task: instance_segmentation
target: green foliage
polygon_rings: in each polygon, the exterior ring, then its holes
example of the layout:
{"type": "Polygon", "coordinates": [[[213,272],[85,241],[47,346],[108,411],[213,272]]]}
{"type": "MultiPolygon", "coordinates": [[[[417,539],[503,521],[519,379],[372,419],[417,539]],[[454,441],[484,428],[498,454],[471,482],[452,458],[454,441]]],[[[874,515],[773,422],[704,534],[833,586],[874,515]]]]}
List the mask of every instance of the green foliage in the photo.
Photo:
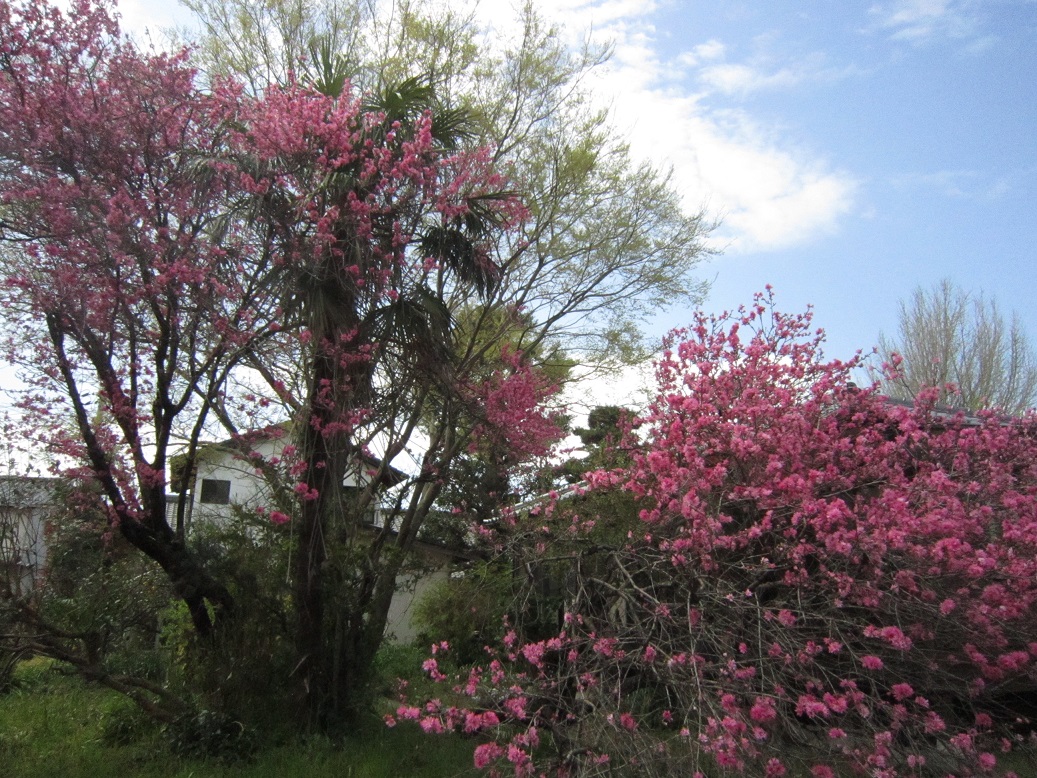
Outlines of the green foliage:
{"type": "Polygon", "coordinates": [[[13,675],[13,686],[20,693],[26,693],[30,694],[43,692],[49,689],[56,679],[64,677],[61,671],[63,666],[54,660],[46,657],[35,657],[17,663],[13,675]]]}
{"type": "Polygon", "coordinates": [[[90,663],[112,673],[155,679],[162,675],[162,660],[155,643],[159,628],[157,615],[173,595],[167,578],[157,566],[137,553],[117,534],[110,532],[102,512],[94,502],[84,502],[80,496],[70,500],[64,514],[55,517],[49,543],[47,576],[38,594],[39,615],[44,623],[66,635],[76,637],[68,646],[90,663]]]}
{"type": "Polygon", "coordinates": [[[15,631],[16,627],[11,619],[5,615],[3,605],[0,603],[0,634],[13,636],[9,639],[0,644],[0,695],[9,692],[15,686],[15,670],[19,662],[23,659],[26,652],[20,645],[15,631]]]}
{"type": "Polygon", "coordinates": [[[578,428],[576,431],[584,445],[607,449],[618,445],[622,439],[624,432],[624,426],[632,412],[624,408],[617,406],[595,406],[588,415],[588,429],[578,428]]]}
{"type": "Polygon", "coordinates": [[[114,697],[100,706],[99,734],[102,744],[110,746],[122,746],[137,742],[157,731],[158,727],[157,723],[145,714],[140,707],[125,697],[114,697]]]}
{"type": "Polygon", "coordinates": [[[442,581],[427,593],[416,606],[414,620],[420,630],[419,642],[426,645],[447,640],[451,648],[450,656],[461,665],[476,663],[485,657],[484,646],[493,643],[502,634],[504,619],[513,605],[513,576],[509,565],[499,563],[480,563],[458,576],[442,581]]]}
{"type": "Polygon", "coordinates": [[[255,754],[258,744],[255,733],[247,729],[243,723],[221,712],[204,710],[182,716],[166,727],[172,753],[179,757],[193,759],[209,759],[226,764],[231,764],[250,760],[255,754]]]}
{"type": "MultiPolygon", "coordinates": [[[[586,456],[570,458],[549,475],[548,482],[558,475],[569,483],[574,484],[584,479],[587,473],[597,470],[609,470],[629,466],[631,446],[637,443],[630,440],[633,411],[619,406],[595,406],[588,415],[587,428],[576,428],[572,431],[581,438],[586,456]]],[[[545,482],[543,491],[550,487],[545,482]]]]}
{"type": "MultiPolygon", "coordinates": [[[[429,678],[421,666],[428,656],[428,650],[423,640],[413,645],[406,645],[394,643],[386,643],[379,650],[375,658],[374,667],[375,682],[373,688],[375,693],[388,699],[395,699],[401,688],[401,683],[408,691],[415,690],[419,694],[433,696],[441,691],[429,678]]],[[[396,707],[391,705],[390,711],[396,707]]]]}
{"type": "Polygon", "coordinates": [[[226,763],[211,758],[199,759],[172,756],[155,724],[142,724],[138,731],[131,708],[120,694],[83,682],[50,660],[36,659],[18,665],[19,690],[0,698],[0,774],[5,778],[105,778],[128,775],[137,778],[232,778],[434,778],[471,775],[471,741],[459,737],[439,738],[432,742],[421,732],[403,727],[388,729],[378,717],[366,721],[343,742],[324,737],[300,738],[290,742],[263,740],[249,762],[226,763]]]}
{"type": "Polygon", "coordinates": [[[240,510],[233,521],[222,524],[206,524],[196,527],[190,540],[198,558],[226,583],[235,598],[235,612],[225,617],[218,632],[206,639],[198,638],[184,602],[176,600],[163,610],[161,642],[166,656],[167,683],[205,710],[218,711],[251,727],[278,728],[290,699],[289,680],[293,668],[289,586],[286,572],[288,531],[263,518],[240,510]]]}

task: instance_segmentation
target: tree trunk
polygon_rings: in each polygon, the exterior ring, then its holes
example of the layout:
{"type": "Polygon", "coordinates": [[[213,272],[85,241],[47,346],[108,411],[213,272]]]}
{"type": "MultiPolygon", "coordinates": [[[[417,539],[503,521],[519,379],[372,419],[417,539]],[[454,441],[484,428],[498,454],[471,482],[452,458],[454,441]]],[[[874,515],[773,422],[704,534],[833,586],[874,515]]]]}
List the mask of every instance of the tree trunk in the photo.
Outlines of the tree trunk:
{"type": "Polygon", "coordinates": [[[188,607],[195,630],[201,637],[208,637],[223,618],[231,614],[234,609],[234,600],[229,590],[212,576],[194,557],[184,543],[178,539],[169,527],[163,515],[162,522],[152,521],[149,526],[132,518],[122,517],[119,523],[120,532],[132,545],[159,564],[167,576],[176,595],[184,601],[188,607]],[[206,601],[215,605],[215,621],[210,615],[206,601]]]}

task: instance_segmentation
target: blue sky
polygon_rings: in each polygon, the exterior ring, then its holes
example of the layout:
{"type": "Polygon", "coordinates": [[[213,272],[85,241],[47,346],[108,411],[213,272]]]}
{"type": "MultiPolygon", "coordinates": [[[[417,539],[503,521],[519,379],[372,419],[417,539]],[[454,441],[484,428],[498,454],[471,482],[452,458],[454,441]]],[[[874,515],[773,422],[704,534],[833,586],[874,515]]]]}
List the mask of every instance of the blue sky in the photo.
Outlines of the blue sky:
{"type": "MultiPolygon", "coordinates": [[[[1037,266],[1033,263],[1037,232],[1037,5],[1036,0],[812,0],[532,0],[577,43],[585,35],[615,45],[613,60],[589,82],[602,102],[613,107],[616,126],[629,137],[634,153],[669,168],[690,210],[702,207],[723,221],[712,240],[724,251],[701,270],[714,284],[704,307],[715,312],[745,303],[766,284],[774,285],[780,308],[795,312],[813,304],[816,323],[829,333],[828,355],[843,358],[875,344],[879,331],[895,332],[897,300],[946,276],[963,287],[995,296],[1005,311],[1018,311],[1032,340],[1037,340],[1037,266]]],[[[168,23],[172,5],[138,0],[121,5],[128,28],[168,23]]],[[[514,2],[482,0],[477,9],[482,18],[506,30],[514,2]]],[[[654,322],[654,335],[688,321],[688,311],[671,311],[654,322]]]]}
{"type": "MultiPolygon", "coordinates": [[[[984,290],[1021,315],[1032,340],[1037,338],[1037,266],[1034,262],[1037,234],[1037,3],[1024,0],[855,2],[588,0],[568,3],[559,15],[569,30],[593,22],[595,35],[615,41],[616,53],[598,88],[613,89],[617,123],[630,133],[635,151],[674,168],[675,180],[690,207],[701,203],[724,220],[715,238],[726,250],[703,270],[715,282],[704,308],[717,311],[746,302],[766,283],[774,285],[781,308],[798,311],[813,303],[817,323],[829,332],[829,355],[844,358],[874,345],[879,331],[895,332],[898,299],[945,276],[969,290],[984,290]]],[[[660,330],[683,321],[684,312],[672,312],[657,322],[660,330]]]]}

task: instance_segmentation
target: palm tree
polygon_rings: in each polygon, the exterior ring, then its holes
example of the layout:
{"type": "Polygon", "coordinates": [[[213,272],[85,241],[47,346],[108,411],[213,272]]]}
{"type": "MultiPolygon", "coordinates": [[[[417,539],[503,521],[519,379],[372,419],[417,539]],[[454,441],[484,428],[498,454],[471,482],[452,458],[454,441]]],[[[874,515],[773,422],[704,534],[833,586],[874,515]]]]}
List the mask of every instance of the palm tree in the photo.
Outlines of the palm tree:
{"type": "MultiPolygon", "coordinates": [[[[454,371],[458,355],[452,344],[454,326],[446,296],[461,293],[469,299],[489,298],[494,292],[499,271],[484,245],[503,224],[497,206],[513,196],[502,190],[468,197],[459,215],[446,216],[413,191],[384,198],[370,222],[359,221],[345,204],[366,201],[381,181],[371,181],[364,155],[326,171],[318,160],[299,178],[314,185],[307,207],[330,220],[320,242],[313,242],[312,222],[296,221],[298,205],[288,193],[266,193],[254,207],[278,253],[295,257],[286,266],[283,299],[286,316],[309,335],[300,356],[303,376],[302,422],[298,424],[299,488],[312,498],[300,501],[293,572],[298,625],[296,638],[303,703],[318,726],[358,712],[359,697],[380,641],[402,562],[442,485],[420,474],[409,493],[397,500],[398,527],[389,522],[374,539],[358,537],[362,517],[373,500],[382,474],[378,472],[359,496],[341,489],[345,474],[365,445],[377,436],[385,448],[383,472],[431,414],[437,419],[425,453],[427,467],[437,458],[447,464],[464,445],[455,433],[458,416],[466,411],[454,371]]],[[[364,143],[400,159],[431,114],[432,156],[440,159],[471,136],[469,115],[440,105],[429,79],[411,78],[383,87],[365,101],[358,126],[364,143]]],[[[311,85],[334,102],[348,99],[348,62],[319,46],[311,85]]],[[[278,366],[265,363],[261,372],[274,375],[278,366]]]]}

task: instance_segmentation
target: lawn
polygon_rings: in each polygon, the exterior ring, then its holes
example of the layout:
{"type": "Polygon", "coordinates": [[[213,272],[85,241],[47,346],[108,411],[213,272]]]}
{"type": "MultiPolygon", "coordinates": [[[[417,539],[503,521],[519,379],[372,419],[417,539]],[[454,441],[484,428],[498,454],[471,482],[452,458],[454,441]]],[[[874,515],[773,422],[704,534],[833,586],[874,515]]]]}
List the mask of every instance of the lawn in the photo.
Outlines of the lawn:
{"type": "Polygon", "coordinates": [[[0,773],[5,778],[109,778],[114,775],[165,778],[293,778],[399,777],[434,778],[477,775],[472,765],[472,742],[459,737],[429,737],[412,727],[387,728],[375,718],[355,735],[339,741],[322,738],[261,746],[253,761],[227,765],[209,760],[179,759],[172,755],[162,730],[141,717],[118,693],[87,684],[48,662],[36,659],[17,668],[18,688],[0,697],[0,773]]]}
{"type": "MultiPolygon", "coordinates": [[[[0,778],[108,778],[115,776],[154,778],[394,778],[458,778],[484,775],[472,766],[473,741],[457,736],[428,736],[411,726],[388,728],[375,716],[354,735],[337,741],[321,737],[263,744],[248,762],[225,764],[212,760],[178,758],[171,753],[168,736],[117,693],[82,681],[49,661],[38,659],[23,663],[16,672],[17,688],[0,696],[0,778]]],[[[1002,758],[1001,770],[1014,770],[1020,778],[1037,778],[1037,753],[1029,749],[1002,758]]]]}

